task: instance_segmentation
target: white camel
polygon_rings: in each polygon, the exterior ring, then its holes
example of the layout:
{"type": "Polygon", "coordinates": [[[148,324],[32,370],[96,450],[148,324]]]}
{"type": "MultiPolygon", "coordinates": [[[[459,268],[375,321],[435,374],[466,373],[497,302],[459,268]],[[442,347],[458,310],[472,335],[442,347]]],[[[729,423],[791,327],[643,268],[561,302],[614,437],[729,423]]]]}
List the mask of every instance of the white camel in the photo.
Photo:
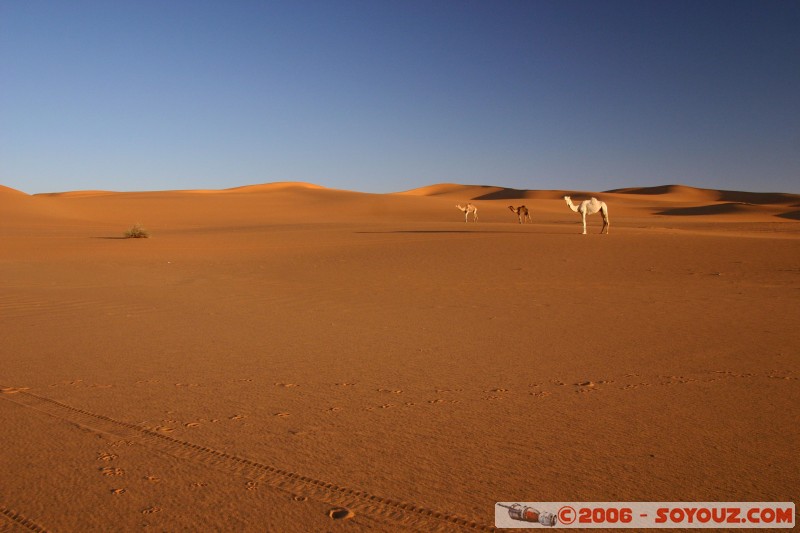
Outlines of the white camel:
{"type": "Polygon", "coordinates": [[[601,235],[604,229],[607,235],[610,224],[607,205],[604,202],[600,201],[593,197],[589,200],[584,200],[577,206],[572,203],[570,196],[564,196],[564,199],[571,210],[581,214],[583,225],[583,234],[586,234],[586,216],[600,212],[602,213],[603,219],[603,226],[601,229],[601,235]]]}
{"type": "Polygon", "coordinates": [[[528,208],[524,205],[518,207],[508,206],[508,208],[518,216],[518,220],[520,224],[523,224],[525,221],[532,222],[529,212],[528,208]]]}
{"type": "Polygon", "coordinates": [[[472,213],[474,222],[478,221],[477,207],[470,203],[466,203],[468,204],[464,207],[459,204],[455,206],[462,211],[465,215],[465,222],[468,222],[468,218],[470,213],[472,213]]]}

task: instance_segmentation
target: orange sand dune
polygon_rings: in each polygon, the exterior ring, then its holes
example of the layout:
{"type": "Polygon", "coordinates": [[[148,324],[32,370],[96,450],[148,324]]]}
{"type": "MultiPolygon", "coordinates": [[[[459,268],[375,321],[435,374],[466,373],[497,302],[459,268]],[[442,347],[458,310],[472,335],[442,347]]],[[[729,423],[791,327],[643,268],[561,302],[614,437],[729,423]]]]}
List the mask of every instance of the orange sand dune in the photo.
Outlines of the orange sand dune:
{"type": "Polygon", "coordinates": [[[489,531],[494,524],[495,501],[799,501],[800,469],[795,452],[800,432],[800,333],[797,309],[800,268],[800,201],[793,195],[755,196],[743,192],[705,191],[679,186],[611,191],[522,191],[498,187],[438,185],[398,194],[367,194],[302,184],[267,184],[217,191],[102,192],[31,195],[0,187],[0,357],[0,446],[0,530],[131,531],[489,531]],[[581,235],[580,217],[566,208],[563,193],[577,200],[595,196],[609,203],[611,232],[600,236],[600,215],[588,217],[589,235],[581,235]],[[467,222],[453,204],[470,201],[479,207],[479,223],[467,222]],[[122,239],[122,233],[137,221],[151,231],[150,239],[122,239]],[[520,224],[507,205],[528,205],[534,223],[520,224]]]}
{"type": "Polygon", "coordinates": [[[614,193],[645,195],[666,195],[679,201],[712,201],[759,204],[770,204],[787,205],[800,203],[800,195],[783,193],[760,193],[739,191],[704,189],[696,188],[680,185],[668,185],[666,186],[639,188],[632,188],[612,190],[607,192],[614,193]]]}

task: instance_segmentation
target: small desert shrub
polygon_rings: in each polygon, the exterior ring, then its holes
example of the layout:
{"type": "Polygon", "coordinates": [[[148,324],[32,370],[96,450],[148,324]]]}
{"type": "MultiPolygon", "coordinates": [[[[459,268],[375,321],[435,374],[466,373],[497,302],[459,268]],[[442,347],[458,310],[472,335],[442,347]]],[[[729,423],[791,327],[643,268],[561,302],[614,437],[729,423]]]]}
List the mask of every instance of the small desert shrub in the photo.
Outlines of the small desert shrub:
{"type": "Polygon", "coordinates": [[[150,238],[150,233],[138,223],[135,224],[128,230],[124,233],[124,238],[150,238]]]}

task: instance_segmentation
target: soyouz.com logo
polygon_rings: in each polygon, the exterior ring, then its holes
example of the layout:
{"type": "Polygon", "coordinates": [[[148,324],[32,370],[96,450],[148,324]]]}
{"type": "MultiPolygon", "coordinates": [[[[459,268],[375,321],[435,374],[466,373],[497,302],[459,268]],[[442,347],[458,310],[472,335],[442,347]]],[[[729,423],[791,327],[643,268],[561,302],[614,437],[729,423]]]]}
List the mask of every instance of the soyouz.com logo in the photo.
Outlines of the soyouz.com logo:
{"type": "Polygon", "coordinates": [[[795,524],[795,504],[791,502],[498,502],[495,507],[495,527],[500,528],[720,528],[793,528],[795,524]]]}

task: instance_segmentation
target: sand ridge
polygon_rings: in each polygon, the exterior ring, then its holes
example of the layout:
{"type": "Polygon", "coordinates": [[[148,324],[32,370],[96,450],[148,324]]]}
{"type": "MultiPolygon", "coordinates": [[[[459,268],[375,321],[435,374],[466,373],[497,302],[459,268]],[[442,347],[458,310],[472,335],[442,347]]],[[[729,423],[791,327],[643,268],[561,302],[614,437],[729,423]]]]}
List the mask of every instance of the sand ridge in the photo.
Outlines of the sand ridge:
{"type": "Polygon", "coordinates": [[[749,196],[677,186],[604,192],[541,191],[449,184],[398,194],[370,194],[285,182],[214,191],[97,192],[32,195],[0,188],[0,206],[8,220],[0,229],[0,325],[3,335],[0,398],[4,454],[0,455],[0,527],[54,531],[119,530],[230,530],[480,531],[492,528],[496,501],[797,501],[800,469],[795,458],[800,381],[796,296],[800,286],[800,221],[789,216],[800,204],[798,195],[749,196]],[[599,235],[601,219],[589,217],[589,235],[580,235],[580,219],[560,197],[598,196],[610,205],[611,234],[599,235]],[[466,224],[455,204],[471,201],[480,207],[480,222],[466,224]],[[139,221],[153,233],[150,239],[122,239],[122,231],[139,221]],[[529,206],[533,222],[519,225],[508,204],[529,206]]]}

